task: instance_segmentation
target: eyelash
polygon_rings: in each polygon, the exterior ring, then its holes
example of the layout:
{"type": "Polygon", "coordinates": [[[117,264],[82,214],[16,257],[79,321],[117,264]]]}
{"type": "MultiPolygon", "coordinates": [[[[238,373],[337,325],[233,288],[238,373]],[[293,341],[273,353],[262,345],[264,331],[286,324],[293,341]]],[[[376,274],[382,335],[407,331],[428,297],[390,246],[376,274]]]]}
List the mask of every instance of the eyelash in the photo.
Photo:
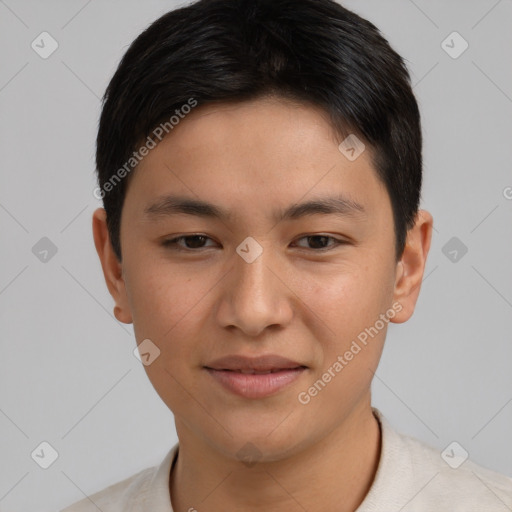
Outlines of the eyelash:
{"type": "MultiPolygon", "coordinates": [[[[183,248],[178,245],[178,241],[194,238],[202,238],[212,240],[211,238],[205,235],[197,234],[195,235],[184,235],[163,241],[162,244],[165,248],[182,252],[198,252],[203,249],[207,249],[209,247],[202,247],[194,249],[192,248],[183,248]]],[[[325,247],[318,249],[310,249],[316,252],[326,252],[339,246],[349,244],[345,241],[328,235],[314,234],[316,235],[305,235],[297,239],[301,240],[305,238],[326,238],[332,240],[334,243],[330,246],[325,247]]]]}

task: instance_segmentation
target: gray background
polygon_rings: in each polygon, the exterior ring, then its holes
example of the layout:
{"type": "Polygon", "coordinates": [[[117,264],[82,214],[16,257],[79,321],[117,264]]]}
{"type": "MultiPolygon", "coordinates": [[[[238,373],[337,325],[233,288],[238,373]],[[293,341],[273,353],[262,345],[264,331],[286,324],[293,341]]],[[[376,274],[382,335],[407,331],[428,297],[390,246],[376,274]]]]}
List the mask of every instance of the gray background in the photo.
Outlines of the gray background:
{"type": "MultiPolygon", "coordinates": [[[[171,1],[38,1],[0,0],[0,138],[1,150],[0,207],[1,242],[0,291],[0,508],[5,512],[52,511],[159,462],[176,439],[171,413],[156,395],[133,351],[135,344],[132,327],[117,322],[112,315],[113,302],[107,291],[92,240],[90,215],[101,203],[94,198],[94,146],[101,95],[127,46],[149,23],[178,4],[171,1]],[[44,440],[57,450],[59,458],[45,471],[29,455],[44,440]],[[30,46],[42,31],[48,31],[60,46],[48,59],[42,59],[30,46]],[[45,236],[58,248],[56,254],[43,263],[31,250],[45,236]]],[[[435,229],[425,279],[415,315],[407,324],[390,325],[386,348],[374,382],[374,402],[395,427],[442,450],[455,439],[477,463],[512,476],[512,349],[510,327],[512,308],[512,188],[512,30],[512,1],[351,0],[343,4],[374,22],[408,63],[422,115],[425,144],[425,181],[422,205],[434,215],[435,229]],[[440,45],[455,30],[469,43],[469,48],[455,60],[440,45]],[[456,236],[457,262],[443,247],[456,236]],[[462,256],[461,243],[469,250],[462,256]]]]}

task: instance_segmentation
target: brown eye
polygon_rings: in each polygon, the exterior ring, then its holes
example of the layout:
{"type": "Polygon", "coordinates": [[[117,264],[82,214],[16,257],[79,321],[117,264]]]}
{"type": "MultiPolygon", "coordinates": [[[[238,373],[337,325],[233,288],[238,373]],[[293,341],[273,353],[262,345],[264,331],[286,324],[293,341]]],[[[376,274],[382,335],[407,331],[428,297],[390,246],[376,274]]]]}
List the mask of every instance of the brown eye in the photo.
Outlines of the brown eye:
{"type": "Polygon", "coordinates": [[[163,241],[162,244],[165,247],[174,249],[179,250],[190,250],[206,248],[209,247],[204,245],[207,240],[211,240],[210,238],[204,235],[184,235],[186,236],[181,236],[168,240],[163,241]],[[181,242],[185,244],[179,243],[181,242]]]}
{"type": "Polygon", "coordinates": [[[324,251],[336,247],[345,243],[344,241],[327,235],[309,235],[302,237],[298,240],[307,240],[308,247],[299,246],[301,247],[318,251],[324,251]],[[329,244],[330,240],[333,242],[329,244]]]}

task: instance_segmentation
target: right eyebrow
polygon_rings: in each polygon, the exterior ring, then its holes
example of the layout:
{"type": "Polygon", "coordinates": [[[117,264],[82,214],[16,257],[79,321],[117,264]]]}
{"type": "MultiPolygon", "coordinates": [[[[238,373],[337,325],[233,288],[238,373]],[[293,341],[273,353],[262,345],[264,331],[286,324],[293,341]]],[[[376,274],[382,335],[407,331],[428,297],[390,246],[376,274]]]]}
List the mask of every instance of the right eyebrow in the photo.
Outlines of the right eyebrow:
{"type": "Polygon", "coordinates": [[[144,215],[149,218],[167,217],[179,214],[183,214],[227,220],[231,218],[232,214],[223,208],[208,202],[191,198],[171,195],[167,195],[159,198],[153,203],[148,206],[144,209],[144,215]]]}

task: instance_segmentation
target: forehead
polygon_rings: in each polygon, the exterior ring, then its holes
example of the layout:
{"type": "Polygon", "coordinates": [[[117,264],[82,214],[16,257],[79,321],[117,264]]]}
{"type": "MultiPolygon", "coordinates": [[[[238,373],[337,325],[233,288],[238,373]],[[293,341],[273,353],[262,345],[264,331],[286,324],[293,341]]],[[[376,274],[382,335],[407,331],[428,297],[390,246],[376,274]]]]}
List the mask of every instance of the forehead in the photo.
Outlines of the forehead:
{"type": "Polygon", "coordinates": [[[289,161],[297,159],[300,154],[308,152],[312,155],[313,151],[317,146],[316,159],[322,149],[317,143],[322,139],[324,145],[338,146],[337,137],[323,110],[310,104],[303,104],[280,98],[263,98],[255,100],[235,103],[216,103],[199,106],[184,118],[163,141],[161,148],[169,145],[176,149],[184,150],[191,153],[200,151],[202,155],[210,153],[217,157],[224,156],[227,160],[231,154],[239,158],[244,156],[243,151],[249,151],[247,165],[256,158],[261,159],[270,154],[274,160],[280,156],[289,161]]]}
{"type": "Polygon", "coordinates": [[[194,199],[204,200],[212,203],[229,205],[243,209],[249,206],[269,207],[279,204],[283,206],[327,193],[361,206],[371,213],[373,203],[383,199],[376,196],[386,192],[373,167],[371,150],[368,146],[356,160],[350,160],[339,148],[340,139],[336,135],[324,111],[319,108],[279,99],[260,99],[252,101],[234,104],[211,104],[198,107],[189,114],[142,160],[133,176],[134,193],[146,201],[139,206],[146,212],[155,203],[155,199],[162,196],[164,190],[194,199]]]}

